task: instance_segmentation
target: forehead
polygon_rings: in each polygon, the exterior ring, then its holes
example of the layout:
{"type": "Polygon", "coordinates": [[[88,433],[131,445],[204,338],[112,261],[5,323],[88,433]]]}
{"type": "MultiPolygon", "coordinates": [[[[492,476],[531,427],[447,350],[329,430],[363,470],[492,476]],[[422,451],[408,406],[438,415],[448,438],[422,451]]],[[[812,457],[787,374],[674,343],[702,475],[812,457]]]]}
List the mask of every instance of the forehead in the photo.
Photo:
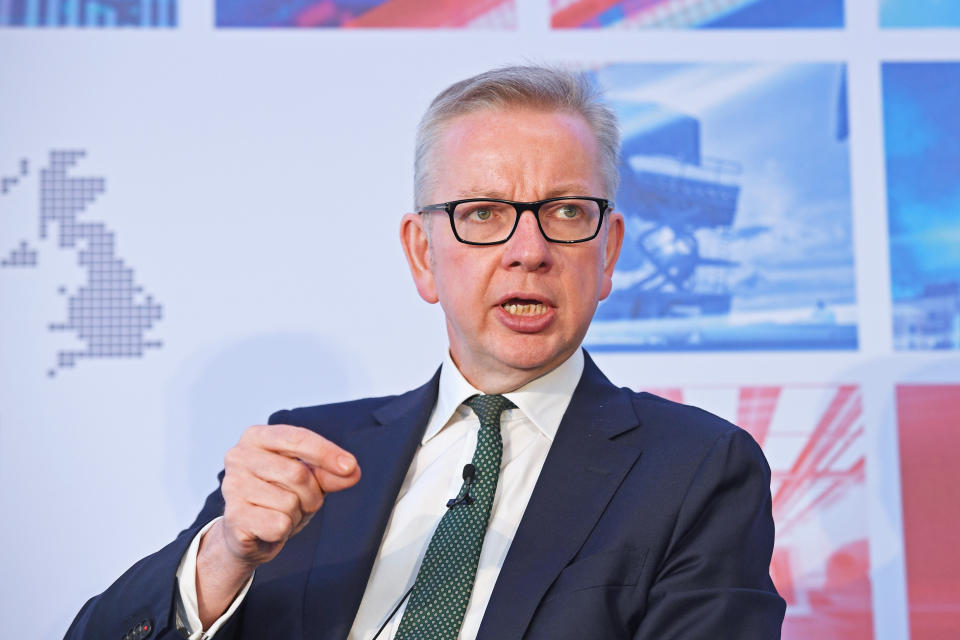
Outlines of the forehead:
{"type": "Polygon", "coordinates": [[[476,195],[500,196],[519,199],[522,193],[529,200],[561,194],[554,191],[583,195],[598,195],[602,186],[598,166],[598,143],[587,121],[579,114],[558,111],[527,108],[486,109],[454,117],[445,124],[436,143],[433,160],[435,197],[448,200],[476,195]]]}

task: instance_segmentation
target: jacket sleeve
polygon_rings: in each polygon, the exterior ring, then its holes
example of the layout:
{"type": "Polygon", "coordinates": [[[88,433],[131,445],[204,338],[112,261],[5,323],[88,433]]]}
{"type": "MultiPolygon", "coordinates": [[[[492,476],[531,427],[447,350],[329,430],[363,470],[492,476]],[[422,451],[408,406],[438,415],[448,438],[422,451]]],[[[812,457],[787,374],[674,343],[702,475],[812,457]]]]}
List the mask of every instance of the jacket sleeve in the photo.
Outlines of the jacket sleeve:
{"type": "Polygon", "coordinates": [[[697,469],[686,492],[668,548],[650,591],[646,612],[634,640],[779,640],[785,606],[768,575],[774,539],[770,489],[770,470],[758,445],[745,431],[732,429],[719,436],[697,469]]]}
{"type": "MultiPolygon", "coordinates": [[[[209,522],[224,513],[224,501],[219,487],[207,497],[201,511],[190,527],[181,532],[174,541],[159,551],[137,562],[105,591],[89,600],[78,613],[65,635],[64,640],[94,639],[99,640],[182,640],[183,636],[178,632],[176,622],[177,583],[176,574],[181,558],[198,532],[209,522]]],[[[234,640],[239,637],[245,605],[241,604],[231,617],[216,633],[216,640],[234,640]]],[[[267,424],[276,424],[289,418],[289,411],[281,410],[271,415],[267,424]]],[[[221,485],[225,474],[222,470],[217,477],[221,485]]]]}
{"type": "MultiPolygon", "coordinates": [[[[224,504],[219,489],[209,495],[197,519],[171,543],[157,552],[137,562],[102,593],[90,599],[76,616],[65,635],[65,640],[95,639],[100,640],[125,640],[182,639],[176,627],[176,572],[182,556],[199,530],[208,522],[223,513],[224,504]]],[[[237,634],[239,610],[232,620],[218,631],[216,640],[228,640],[237,634]]]]}

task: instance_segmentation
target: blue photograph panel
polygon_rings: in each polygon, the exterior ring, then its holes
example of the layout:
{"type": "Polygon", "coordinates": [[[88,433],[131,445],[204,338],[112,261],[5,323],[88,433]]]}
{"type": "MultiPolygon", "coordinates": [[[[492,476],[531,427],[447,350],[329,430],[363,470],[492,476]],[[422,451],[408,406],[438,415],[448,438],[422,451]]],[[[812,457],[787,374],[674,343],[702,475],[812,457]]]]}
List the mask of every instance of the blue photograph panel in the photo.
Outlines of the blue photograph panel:
{"type": "Polygon", "coordinates": [[[883,65],[884,121],[891,273],[894,325],[894,344],[897,349],[960,349],[960,185],[958,181],[960,124],[960,63],[888,63],[883,65]]]}
{"type": "Polygon", "coordinates": [[[618,27],[641,28],[842,28],[844,24],[844,0],[708,0],[552,0],[551,24],[553,28],[595,28],[618,27]]]}
{"type": "Polygon", "coordinates": [[[33,27],[177,27],[177,0],[0,0],[0,26],[33,27]]]}
{"type": "Polygon", "coordinates": [[[960,3],[955,0],[880,0],[880,22],[882,27],[960,27],[960,3]]]}
{"type": "Polygon", "coordinates": [[[845,66],[837,64],[750,65],[746,64],[619,64],[596,71],[620,117],[623,139],[617,209],[625,216],[626,234],[610,297],[601,303],[586,340],[592,349],[605,350],[748,350],[855,349],[858,343],[852,231],[845,66]]]}

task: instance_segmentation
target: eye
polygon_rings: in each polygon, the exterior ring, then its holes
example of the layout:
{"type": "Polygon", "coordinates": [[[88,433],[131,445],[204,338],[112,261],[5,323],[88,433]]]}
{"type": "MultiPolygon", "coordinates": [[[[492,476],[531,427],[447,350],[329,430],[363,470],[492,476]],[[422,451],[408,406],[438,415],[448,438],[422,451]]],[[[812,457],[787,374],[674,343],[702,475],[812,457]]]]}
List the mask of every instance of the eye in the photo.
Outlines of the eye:
{"type": "Polygon", "coordinates": [[[498,203],[486,201],[478,202],[464,202],[455,207],[454,214],[456,224],[465,225],[476,225],[493,226],[510,223],[509,212],[504,210],[510,206],[498,203]]]}
{"type": "Polygon", "coordinates": [[[560,205],[557,210],[557,214],[559,218],[568,220],[573,219],[583,214],[580,207],[574,204],[568,204],[570,203],[560,205]]]}

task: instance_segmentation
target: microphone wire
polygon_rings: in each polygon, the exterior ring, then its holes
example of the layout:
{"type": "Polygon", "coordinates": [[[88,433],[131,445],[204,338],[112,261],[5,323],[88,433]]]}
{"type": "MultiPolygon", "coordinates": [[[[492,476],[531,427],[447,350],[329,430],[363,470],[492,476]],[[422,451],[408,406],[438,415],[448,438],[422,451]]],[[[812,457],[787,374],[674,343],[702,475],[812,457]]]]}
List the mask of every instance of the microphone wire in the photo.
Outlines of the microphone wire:
{"type": "Polygon", "coordinates": [[[415,579],[414,582],[402,597],[396,604],[388,617],[384,621],[381,626],[371,640],[376,640],[396,614],[405,600],[409,597],[415,584],[415,579]]]}
{"type": "MultiPolygon", "coordinates": [[[[446,506],[448,510],[460,504],[472,504],[473,499],[469,492],[474,480],[476,471],[473,464],[466,464],[463,470],[462,475],[465,485],[461,495],[454,499],[449,500],[446,506]]],[[[409,597],[416,583],[416,576],[414,576],[414,582],[396,604],[390,614],[384,621],[376,633],[370,640],[376,640],[380,635],[399,610],[404,601],[409,597]]]]}

